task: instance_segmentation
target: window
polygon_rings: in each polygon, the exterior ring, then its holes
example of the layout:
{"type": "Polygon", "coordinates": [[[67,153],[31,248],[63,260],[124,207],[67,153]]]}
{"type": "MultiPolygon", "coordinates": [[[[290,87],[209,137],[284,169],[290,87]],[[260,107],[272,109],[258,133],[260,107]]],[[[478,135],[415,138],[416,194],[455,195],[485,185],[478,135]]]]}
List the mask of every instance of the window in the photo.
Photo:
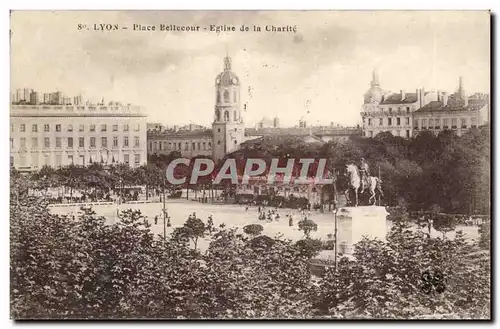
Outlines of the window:
{"type": "Polygon", "coordinates": [[[90,137],[90,148],[95,148],[96,146],[96,138],[94,137],[90,137]]]}
{"type": "Polygon", "coordinates": [[[33,139],[32,137],[32,142],[31,144],[33,149],[39,148],[38,147],[38,138],[34,137],[33,139]]]}
{"type": "Polygon", "coordinates": [[[91,132],[95,132],[96,127],[95,124],[91,124],[89,130],[91,132]]]}
{"type": "Polygon", "coordinates": [[[234,144],[236,145],[237,144],[237,140],[234,140],[234,144]]]}
{"type": "Polygon", "coordinates": [[[101,137],[101,144],[102,148],[107,148],[107,137],[101,137]]]}
{"type": "Polygon", "coordinates": [[[167,142],[163,142],[163,150],[167,150],[167,142]]]}
{"type": "Polygon", "coordinates": [[[224,97],[224,101],[225,103],[229,103],[229,94],[228,90],[224,90],[223,97],[224,97]]]}
{"type": "Polygon", "coordinates": [[[234,111],[234,121],[237,121],[237,113],[238,112],[234,111]]]}
{"type": "Polygon", "coordinates": [[[129,145],[129,140],[128,136],[124,136],[124,147],[128,147],[129,145]]]}
{"type": "Polygon", "coordinates": [[[115,136],[113,138],[113,147],[118,147],[118,138],[119,137],[115,136]]]}
{"type": "Polygon", "coordinates": [[[135,147],[139,147],[140,145],[140,141],[138,136],[135,136],[134,139],[134,145],[135,147]]]}
{"type": "Polygon", "coordinates": [[[67,131],[70,132],[74,131],[73,130],[73,126],[71,124],[69,125],[68,126],[67,131]]]}
{"type": "Polygon", "coordinates": [[[50,138],[46,137],[44,139],[44,146],[45,148],[49,148],[50,146],[50,138]]]}
{"type": "Polygon", "coordinates": [[[56,124],[55,129],[56,127],[56,132],[61,132],[61,124],[56,124]]]}
{"type": "Polygon", "coordinates": [[[410,131],[408,130],[406,130],[406,138],[410,138],[410,131]]]}
{"type": "Polygon", "coordinates": [[[414,129],[418,129],[418,124],[419,120],[418,119],[414,119],[413,122],[414,129]]]}
{"type": "Polygon", "coordinates": [[[24,138],[20,138],[20,148],[26,148],[26,138],[22,137],[24,138]]]}
{"type": "Polygon", "coordinates": [[[181,148],[181,144],[179,141],[178,145],[178,149],[180,152],[181,148]]]}
{"type": "Polygon", "coordinates": [[[371,126],[372,120],[371,122],[371,118],[369,118],[368,121],[368,125],[371,126]]]}
{"type": "Polygon", "coordinates": [[[203,150],[206,150],[206,142],[203,142],[203,150]]]}
{"type": "Polygon", "coordinates": [[[101,124],[101,132],[106,132],[107,130],[107,125],[105,124],[101,124]]]}
{"type": "Polygon", "coordinates": [[[476,126],[477,128],[477,118],[473,117],[471,119],[471,127],[475,128],[476,126]]]}
{"type": "Polygon", "coordinates": [[[32,164],[33,168],[38,168],[38,155],[37,153],[33,153],[32,156],[32,164]]]}
{"type": "Polygon", "coordinates": [[[134,163],[137,165],[141,164],[140,163],[140,154],[134,154],[134,163]]]}
{"type": "Polygon", "coordinates": [[[399,118],[396,118],[396,125],[399,126],[401,125],[401,118],[397,117],[399,118]]]}
{"type": "Polygon", "coordinates": [[[32,127],[32,132],[38,132],[37,125],[38,124],[33,124],[32,127]]]}
{"type": "Polygon", "coordinates": [[[14,132],[14,124],[11,124],[11,132],[14,132]]]}
{"type": "Polygon", "coordinates": [[[50,125],[48,124],[44,124],[44,132],[49,132],[50,130],[50,125]]]}
{"type": "Polygon", "coordinates": [[[140,125],[139,124],[135,124],[134,127],[134,131],[139,131],[140,129],[140,125]]]}
{"type": "Polygon", "coordinates": [[[466,118],[462,118],[461,121],[461,128],[467,128],[467,122],[466,118]]]}
{"type": "Polygon", "coordinates": [[[457,127],[457,120],[456,118],[452,118],[451,121],[451,123],[452,129],[456,129],[457,127]]]}
{"type": "MultiPolygon", "coordinates": [[[[168,149],[171,149],[172,145],[173,144],[169,142],[168,145],[168,149]]],[[[175,144],[174,143],[174,145],[175,145],[175,144]]]]}
{"type": "MultiPolygon", "coordinates": [[[[208,142],[208,146],[210,149],[211,145],[211,142],[208,142]]],[[[220,144],[220,141],[219,142],[220,144]]]]}
{"type": "Polygon", "coordinates": [[[73,139],[72,137],[68,137],[67,142],[67,147],[69,148],[73,148],[73,139]]]}
{"type": "Polygon", "coordinates": [[[406,107],[406,113],[410,113],[410,107],[406,107]]]}
{"type": "Polygon", "coordinates": [[[61,148],[61,137],[56,137],[56,148],[61,148]]]}
{"type": "Polygon", "coordinates": [[[24,124],[20,124],[20,132],[25,132],[26,130],[26,125],[24,124]]]}
{"type": "Polygon", "coordinates": [[[68,155],[68,164],[73,164],[74,160],[73,159],[73,155],[68,155]]]}
{"type": "MultiPolygon", "coordinates": [[[[158,144],[160,152],[162,149],[162,142],[160,142],[158,144]]],[[[137,144],[137,146],[138,146],[138,145],[137,144]]]]}
{"type": "Polygon", "coordinates": [[[435,129],[440,129],[440,119],[435,119],[435,129]]]}
{"type": "Polygon", "coordinates": [[[369,137],[373,137],[373,131],[369,131],[369,137]]]}
{"type": "Polygon", "coordinates": [[[193,142],[192,145],[192,149],[193,151],[196,150],[195,142],[193,142]]]}
{"type": "Polygon", "coordinates": [[[80,165],[85,165],[85,159],[84,155],[81,155],[79,156],[80,160],[80,165]]]}
{"type": "Polygon", "coordinates": [[[391,126],[392,124],[392,118],[388,118],[388,126],[391,126]]]}
{"type": "Polygon", "coordinates": [[[430,129],[434,128],[433,127],[434,121],[433,123],[434,120],[433,119],[429,119],[428,122],[429,122],[428,127],[430,129]]]}
{"type": "Polygon", "coordinates": [[[10,138],[10,148],[13,149],[14,147],[14,139],[12,138],[10,138]]]}
{"type": "Polygon", "coordinates": [[[217,143],[219,146],[221,143],[221,141],[219,139],[217,143]]]}
{"type": "Polygon", "coordinates": [[[61,165],[62,159],[60,154],[56,154],[55,158],[56,162],[56,167],[59,167],[57,168],[61,167],[61,165]]]}
{"type": "Polygon", "coordinates": [[[410,117],[406,117],[405,119],[405,123],[406,125],[410,125],[410,117]]]}
{"type": "Polygon", "coordinates": [[[217,132],[219,132],[220,134],[221,130],[220,127],[219,129],[218,127],[217,132]]]}
{"type": "Polygon", "coordinates": [[[187,151],[189,149],[189,145],[186,141],[184,150],[187,151]]]}
{"type": "Polygon", "coordinates": [[[79,137],[79,148],[84,148],[84,143],[85,145],[84,141],[84,137],[79,137]]]}
{"type": "Polygon", "coordinates": [[[79,124],[79,132],[84,132],[84,124],[79,124]]]}
{"type": "Polygon", "coordinates": [[[224,114],[224,121],[227,122],[229,121],[229,111],[225,111],[224,114]]]}
{"type": "Polygon", "coordinates": [[[389,114],[392,114],[392,108],[387,109],[389,110],[389,114]]]}
{"type": "Polygon", "coordinates": [[[383,124],[383,118],[379,118],[379,126],[382,126],[383,124]]]}
{"type": "Polygon", "coordinates": [[[446,129],[448,128],[449,120],[450,119],[443,119],[443,128],[446,129]]]}
{"type": "Polygon", "coordinates": [[[124,163],[129,164],[129,154],[124,154],[124,163]]]}
{"type": "Polygon", "coordinates": [[[199,141],[197,144],[198,146],[198,150],[201,150],[201,144],[199,141]]]}
{"type": "Polygon", "coordinates": [[[124,124],[124,125],[123,129],[124,127],[123,131],[125,132],[128,132],[129,130],[129,125],[128,124],[124,124]]]}
{"type": "Polygon", "coordinates": [[[112,125],[112,131],[116,132],[117,130],[118,132],[118,125],[114,124],[116,125],[112,125]]]}
{"type": "Polygon", "coordinates": [[[19,158],[19,165],[22,166],[26,166],[26,156],[24,155],[20,155],[19,158]]]}
{"type": "Polygon", "coordinates": [[[422,129],[426,129],[427,127],[427,119],[422,119],[422,129]]]}

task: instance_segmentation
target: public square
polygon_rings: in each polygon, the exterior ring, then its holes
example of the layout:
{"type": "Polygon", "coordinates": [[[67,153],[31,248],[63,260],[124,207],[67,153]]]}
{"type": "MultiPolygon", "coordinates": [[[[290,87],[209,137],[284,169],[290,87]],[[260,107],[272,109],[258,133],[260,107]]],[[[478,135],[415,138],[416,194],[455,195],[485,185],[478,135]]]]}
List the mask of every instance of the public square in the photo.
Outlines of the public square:
{"type": "MultiPolygon", "coordinates": [[[[181,227],[191,214],[196,213],[196,216],[206,223],[211,214],[215,227],[223,224],[227,227],[238,228],[241,233],[244,226],[251,224],[260,224],[264,228],[262,234],[274,237],[281,234],[284,238],[296,241],[304,238],[303,232],[298,229],[297,223],[301,218],[300,211],[292,209],[278,209],[280,219],[271,221],[258,219],[258,207],[251,205],[246,211],[246,206],[226,204],[205,204],[194,201],[178,200],[167,200],[166,206],[171,222],[171,227],[167,227],[167,236],[177,227],[181,227]],[[293,217],[293,225],[291,228],[286,217],[290,213],[293,217]]],[[[156,234],[163,235],[163,228],[162,203],[141,203],[137,204],[105,205],[93,205],[92,209],[99,215],[106,217],[107,221],[111,224],[117,221],[116,212],[128,209],[140,210],[151,225],[151,230],[156,234]],[[158,224],[154,224],[154,216],[158,216],[158,224]]],[[[311,233],[311,237],[327,241],[329,235],[334,233],[334,213],[328,212],[312,211],[306,215],[318,225],[318,230],[311,233]]],[[[57,207],[50,208],[53,214],[77,214],[80,210],[81,205],[57,207]]],[[[478,239],[478,226],[468,226],[460,225],[455,229],[464,231],[467,240],[478,239]]],[[[206,249],[208,239],[204,239],[198,244],[201,249],[206,249]]],[[[431,233],[432,237],[441,237],[442,233],[432,229],[431,233]]],[[[390,230],[391,224],[388,220],[386,229],[390,230]]],[[[448,232],[447,236],[452,237],[454,232],[448,232]]],[[[265,208],[267,212],[271,208],[265,208]]]]}

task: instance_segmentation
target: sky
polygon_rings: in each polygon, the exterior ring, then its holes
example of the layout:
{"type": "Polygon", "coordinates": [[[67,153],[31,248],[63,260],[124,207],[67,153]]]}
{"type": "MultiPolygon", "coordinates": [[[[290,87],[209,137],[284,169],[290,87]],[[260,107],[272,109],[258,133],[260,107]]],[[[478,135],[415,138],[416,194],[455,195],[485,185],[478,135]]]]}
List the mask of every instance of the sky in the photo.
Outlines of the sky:
{"type": "Polygon", "coordinates": [[[223,59],[227,52],[232,59],[232,69],[241,80],[241,100],[248,105],[242,115],[248,127],[264,117],[279,117],[281,126],[295,126],[301,118],[312,124],[330,124],[355,125],[361,121],[360,112],[363,102],[363,95],[369,88],[373,70],[377,69],[381,86],[384,90],[413,92],[418,88],[455,92],[458,87],[459,76],[463,76],[466,92],[490,92],[490,13],[484,11],[222,11],[15,11],[11,15],[11,89],[28,87],[40,92],[60,91],[69,96],[82,94],[83,98],[96,102],[104,98],[106,102],[113,100],[143,106],[148,116],[148,121],[171,125],[192,123],[210,126],[214,116],[215,94],[215,77],[223,70],[223,59]],[[159,24],[190,26],[200,26],[200,32],[159,31],[159,24]],[[236,32],[217,32],[204,31],[212,25],[235,26],[236,32]],[[265,26],[290,26],[296,28],[295,32],[265,32],[265,26]],[[119,31],[94,31],[94,24],[119,24],[119,31]],[[157,31],[132,31],[133,24],[156,26],[157,31]],[[261,26],[261,32],[253,32],[253,25],[261,26]],[[249,27],[249,32],[240,32],[241,25],[249,27]],[[78,23],[90,28],[78,29],[78,23]]]}

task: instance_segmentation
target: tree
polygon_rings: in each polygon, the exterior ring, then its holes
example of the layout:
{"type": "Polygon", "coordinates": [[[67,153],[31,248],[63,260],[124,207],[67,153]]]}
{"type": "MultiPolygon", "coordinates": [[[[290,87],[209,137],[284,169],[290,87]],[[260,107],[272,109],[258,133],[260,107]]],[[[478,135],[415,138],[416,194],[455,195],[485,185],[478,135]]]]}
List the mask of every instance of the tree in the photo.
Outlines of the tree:
{"type": "Polygon", "coordinates": [[[197,218],[191,217],[184,223],[184,228],[188,229],[187,233],[188,233],[190,239],[194,242],[194,246],[195,251],[197,248],[198,238],[203,237],[206,229],[204,222],[201,219],[197,218]]]}
{"type": "Polygon", "coordinates": [[[313,221],[308,219],[304,219],[298,222],[299,230],[303,231],[306,238],[309,239],[310,233],[313,231],[317,231],[317,224],[313,221]]]}
{"type": "Polygon", "coordinates": [[[311,239],[307,238],[302,240],[298,240],[295,244],[296,247],[300,250],[301,254],[308,258],[311,258],[316,256],[321,251],[323,244],[321,240],[317,239],[311,239]]]}

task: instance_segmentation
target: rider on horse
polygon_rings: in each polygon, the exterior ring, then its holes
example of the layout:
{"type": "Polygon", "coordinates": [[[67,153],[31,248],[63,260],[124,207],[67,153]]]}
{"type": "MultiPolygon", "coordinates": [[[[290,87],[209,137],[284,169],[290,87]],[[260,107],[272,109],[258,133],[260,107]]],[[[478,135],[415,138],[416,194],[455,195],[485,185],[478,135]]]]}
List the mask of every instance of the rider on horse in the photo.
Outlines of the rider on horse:
{"type": "Polygon", "coordinates": [[[368,178],[370,175],[369,168],[368,164],[364,158],[361,158],[359,170],[360,174],[361,184],[362,191],[363,190],[369,185],[368,178]]]}

